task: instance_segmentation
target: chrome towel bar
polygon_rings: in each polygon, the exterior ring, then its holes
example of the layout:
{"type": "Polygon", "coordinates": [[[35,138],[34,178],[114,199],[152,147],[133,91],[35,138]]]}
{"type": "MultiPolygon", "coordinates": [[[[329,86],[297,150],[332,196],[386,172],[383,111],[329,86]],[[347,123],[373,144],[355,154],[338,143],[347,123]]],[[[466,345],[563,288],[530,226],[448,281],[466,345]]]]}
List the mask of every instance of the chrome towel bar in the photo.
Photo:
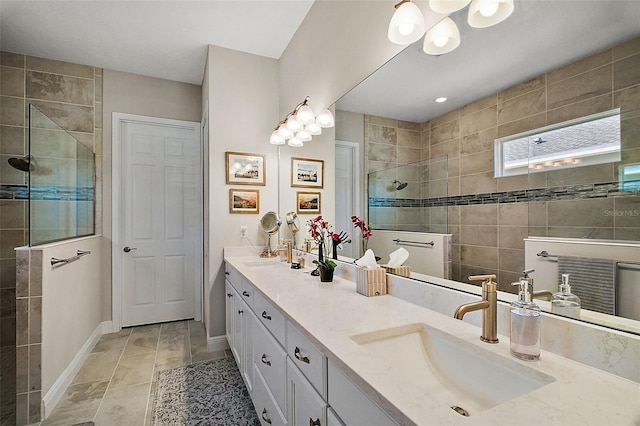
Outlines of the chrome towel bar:
{"type": "Polygon", "coordinates": [[[83,256],[90,254],[91,254],[91,251],[89,251],[77,250],[77,252],[76,256],[70,257],[65,259],[61,259],[53,257],[51,259],[51,265],[53,266],[57,265],[66,264],[77,260],[83,256]]]}
{"type": "Polygon", "coordinates": [[[394,239],[393,240],[394,242],[399,245],[416,245],[423,246],[421,245],[428,246],[434,246],[434,241],[426,242],[408,240],[394,239]]]}
{"type": "MultiPolygon", "coordinates": [[[[558,255],[550,254],[546,251],[544,250],[539,253],[537,253],[537,256],[545,258],[552,257],[558,257],[558,255]]],[[[616,265],[624,264],[625,265],[640,265],[640,262],[628,261],[616,261],[616,265]]]]}

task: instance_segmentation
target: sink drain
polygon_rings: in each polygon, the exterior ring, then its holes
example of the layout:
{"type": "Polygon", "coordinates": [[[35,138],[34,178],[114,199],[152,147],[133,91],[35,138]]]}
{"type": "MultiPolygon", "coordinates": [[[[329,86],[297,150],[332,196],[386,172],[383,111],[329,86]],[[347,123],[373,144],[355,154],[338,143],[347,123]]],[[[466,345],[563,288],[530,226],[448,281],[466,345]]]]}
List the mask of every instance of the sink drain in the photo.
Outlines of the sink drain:
{"type": "Polygon", "coordinates": [[[469,417],[470,416],[469,412],[461,407],[457,406],[451,406],[452,409],[457,413],[465,417],[469,417]]]}

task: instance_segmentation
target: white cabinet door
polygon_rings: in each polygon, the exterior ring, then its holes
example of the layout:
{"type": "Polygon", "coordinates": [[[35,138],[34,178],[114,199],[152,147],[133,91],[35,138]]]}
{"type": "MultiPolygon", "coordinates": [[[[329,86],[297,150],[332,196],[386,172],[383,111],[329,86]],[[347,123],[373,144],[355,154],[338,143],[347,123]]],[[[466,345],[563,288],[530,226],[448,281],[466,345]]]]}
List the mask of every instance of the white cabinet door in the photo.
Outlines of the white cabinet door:
{"type": "Polygon", "coordinates": [[[225,332],[228,343],[230,348],[234,347],[233,346],[234,317],[234,292],[232,287],[229,282],[230,281],[225,281],[225,318],[226,322],[225,327],[225,332]]]}
{"type": "Polygon", "coordinates": [[[345,426],[335,412],[330,406],[327,410],[327,426],[345,426]]]}
{"type": "Polygon", "coordinates": [[[241,314],[242,320],[241,343],[241,365],[240,370],[250,395],[253,393],[253,349],[254,345],[253,340],[253,335],[254,325],[257,320],[254,314],[244,302],[242,302],[243,308],[243,314],[241,314]]]}
{"type": "Polygon", "coordinates": [[[289,403],[290,408],[289,413],[290,424],[300,426],[326,426],[326,413],[327,405],[323,398],[319,395],[311,384],[297,368],[289,358],[287,361],[287,368],[289,403]]]}

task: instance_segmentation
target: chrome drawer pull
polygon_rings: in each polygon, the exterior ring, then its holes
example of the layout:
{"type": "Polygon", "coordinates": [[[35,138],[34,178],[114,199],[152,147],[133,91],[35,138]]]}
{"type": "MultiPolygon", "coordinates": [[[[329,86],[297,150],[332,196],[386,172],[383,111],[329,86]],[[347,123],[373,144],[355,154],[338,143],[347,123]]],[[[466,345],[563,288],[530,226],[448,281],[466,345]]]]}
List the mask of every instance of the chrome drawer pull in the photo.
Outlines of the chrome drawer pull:
{"type": "Polygon", "coordinates": [[[311,417],[309,420],[309,426],[321,426],[320,419],[313,420],[311,417]]]}
{"type": "Polygon", "coordinates": [[[297,346],[294,351],[294,354],[295,358],[305,363],[309,364],[310,362],[309,358],[305,356],[302,356],[299,348],[297,346]]]}
{"type": "Polygon", "coordinates": [[[238,314],[243,314],[243,310],[238,310],[238,314]]]}
{"type": "Polygon", "coordinates": [[[225,271],[225,275],[229,275],[231,274],[227,271],[225,271]]]}
{"type": "Polygon", "coordinates": [[[268,417],[264,417],[267,415],[267,411],[266,408],[264,408],[261,417],[262,415],[262,419],[267,423],[270,424],[273,422],[268,417]]]}
{"type": "Polygon", "coordinates": [[[271,366],[271,363],[267,358],[266,354],[263,354],[261,358],[262,363],[263,363],[268,366],[271,366]]]}
{"type": "Polygon", "coordinates": [[[247,291],[243,291],[242,295],[246,297],[250,297],[250,295],[247,291]]]}
{"type": "Polygon", "coordinates": [[[233,297],[233,294],[229,293],[227,293],[227,297],[229,298],[233,297]]]}
{"type": "Polygon", "coordinates": [[[273,318],[265,312],[267,311],[263,311],[261,316],[265,319],[270,320],[273,318]]]}

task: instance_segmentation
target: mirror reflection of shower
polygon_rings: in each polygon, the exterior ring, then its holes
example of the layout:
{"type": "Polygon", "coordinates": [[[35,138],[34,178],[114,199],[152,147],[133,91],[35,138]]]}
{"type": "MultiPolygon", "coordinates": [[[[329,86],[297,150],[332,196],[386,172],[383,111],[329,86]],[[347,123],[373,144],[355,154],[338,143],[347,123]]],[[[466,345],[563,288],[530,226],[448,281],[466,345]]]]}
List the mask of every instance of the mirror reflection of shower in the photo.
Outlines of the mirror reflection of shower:
{"type": "Polygon", "coordinates": [[[29,156],[19,157],[21,158],[13,157],[8,159],[8,163],[14,168],[18,170],[23,172],[27,172],[32,171],[34,167],[29,156]]]}
{"type": "Polygon", "coordinates": [[[401,182],[397,180],[394,180],[393,183],[395,187],[395,190],[398,191],[405,189],[408,185],[408,182],[401,182]]]}

